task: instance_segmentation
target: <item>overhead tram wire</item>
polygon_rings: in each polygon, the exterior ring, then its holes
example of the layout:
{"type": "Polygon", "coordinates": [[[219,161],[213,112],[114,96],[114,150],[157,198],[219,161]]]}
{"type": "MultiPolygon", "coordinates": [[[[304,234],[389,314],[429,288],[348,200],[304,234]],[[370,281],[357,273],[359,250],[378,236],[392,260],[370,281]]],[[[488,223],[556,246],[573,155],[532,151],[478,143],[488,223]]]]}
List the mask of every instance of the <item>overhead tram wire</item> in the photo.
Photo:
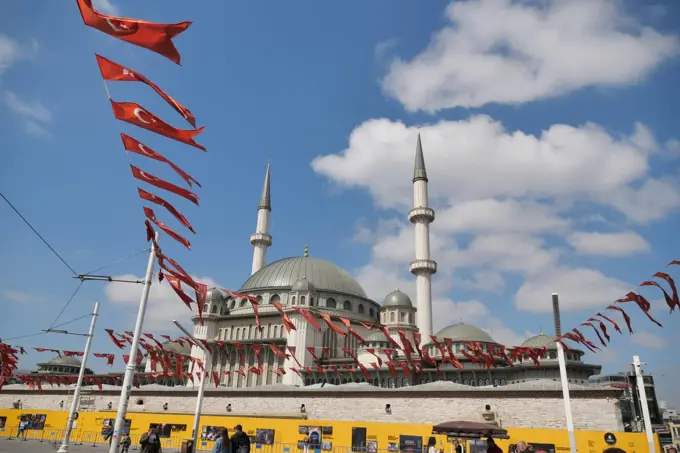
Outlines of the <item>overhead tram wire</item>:
{"type": "Polygon", "coordinates": [[[5,195],[0,192],[0,195],[4,200],[10,207],[26,224],[41,240],[53,253],[73,274],[77,276],[78,274],[65,260],[47,241],[31,224],[18,210],[6,197],[5,195]]]}
{"type": "Polygon", "coordinates": [[[130,255],[112,262],[106,265],[100,267],[81,275],[85,276],[93,274],[93,273],[119,263],[135,257],[143,253],[148,252],[151,250],[148,248],[146,248],[142,250],[130,255]]]}
{"type": "Polygon", "coordinates": [[[80,281],[76,289],[72,294],[59,313],[50,326],[47,330],[49,330],[53,328],[61,316],[72,301],[82,286],[84,282],[84,280],[80,280],[80,281]]]}

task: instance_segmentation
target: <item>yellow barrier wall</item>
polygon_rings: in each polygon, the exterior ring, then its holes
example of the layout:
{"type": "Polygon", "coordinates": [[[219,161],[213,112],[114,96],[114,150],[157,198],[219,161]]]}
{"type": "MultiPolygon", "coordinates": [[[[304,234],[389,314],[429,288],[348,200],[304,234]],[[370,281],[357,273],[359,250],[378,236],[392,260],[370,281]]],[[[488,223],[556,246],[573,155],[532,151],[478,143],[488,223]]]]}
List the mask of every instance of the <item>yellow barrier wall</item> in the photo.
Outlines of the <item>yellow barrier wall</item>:
{"type": "MultiPolygon", "coordinates": [[[[318,427],[328,452],[349,452],[352,444],[352,428],[366,428],[366,440],[376,447],[374,451],[392,452],[398,450],[400,435],[421,436],[424,445],[431,436],[432,425],[313,420],[205,415],[201,419],[201,431],[206,426],[227,427],[231,434],[234,424],[241,424],[248,435],[255,436],[257,428],[274,430],[274,443],[285,445],[284,452],[298,453],[297,445],[305,436],[303,427],[318,427]]],[[[610,448],[615,447],[627,453],[648,453],[645,433],[615,432],[616,444],[608,445],[605,441],[605,432],[595,431],[576,431],[577,448],[580,453],[601,453],[610,448]]],[[[29,432],[28,438],[43,438],[47,441],[62,436],[68,413],[64,411],[44,411],[32,409],[0,409],[0,419],[6,417],[4,429],[0,429],[0,436],[16,435],[16,429],[21,414],[46,414],[44,433],[29,432]]],[[[507,428],[510,439],[497,441],[502,451],[507,452],[510,446],[521,440],[531,444],[554,444],[556,453],[570,451],[567,430],[515,428],[507,428]]],[[[191,437],[193,416],[185,414],[159,413],[129,413],[127,418],[131,420],[131,438],[135,439],[148,430],[150,423],[187,425],[186,431],[172,432],[172,444],[191,437]]],[[[116,412],[80,412],[78,421],[72,437],[80,439],[85,443],[90,442],[102,443],[101,435],[103,420],[115,418],[116,412]]],[[[437,446],[450,453],[452,449],[445,436],[434,436],[437,440],[437,446]]],[[[256,453],[268,453],[282,449],[265,446],[251,450],[256,453]]],[[[661,451],[658,436],[655,436],[657,452],[661,451]]],[[[212,447],[212,442],[207,442],[201,448],[212,447]]],[[[474,448],[469,448],[467,452],[474,452],[474,448]]]]}

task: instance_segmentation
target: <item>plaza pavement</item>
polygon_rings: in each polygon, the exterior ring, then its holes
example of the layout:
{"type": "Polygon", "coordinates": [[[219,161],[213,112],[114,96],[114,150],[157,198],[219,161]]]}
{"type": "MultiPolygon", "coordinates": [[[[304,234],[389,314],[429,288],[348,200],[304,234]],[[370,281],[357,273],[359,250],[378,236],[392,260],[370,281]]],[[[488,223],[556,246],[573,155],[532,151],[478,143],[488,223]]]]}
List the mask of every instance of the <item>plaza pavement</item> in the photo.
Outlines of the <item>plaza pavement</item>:
{"type": "MultiPolygon", "coordinates": [[[[60,448],[60,443],[55,445],[47,442],[41,442],[38,440],[31,440],[23,441],[15,439],[9,440],[3,437],[0,441],[0,453],[32,453],[55,452],[60,448]]],[[[109,445],[99,445],[94,447],[90,445],[70,445],[68,451],[72,452],[108,453],[109,449],[109,445]]],[[[163,448],[163,453],[176,453],[178,449],[167,449],[163,448]]],[[[139,446],[131,446],[129,451],[139,453],[139,446]]]]}

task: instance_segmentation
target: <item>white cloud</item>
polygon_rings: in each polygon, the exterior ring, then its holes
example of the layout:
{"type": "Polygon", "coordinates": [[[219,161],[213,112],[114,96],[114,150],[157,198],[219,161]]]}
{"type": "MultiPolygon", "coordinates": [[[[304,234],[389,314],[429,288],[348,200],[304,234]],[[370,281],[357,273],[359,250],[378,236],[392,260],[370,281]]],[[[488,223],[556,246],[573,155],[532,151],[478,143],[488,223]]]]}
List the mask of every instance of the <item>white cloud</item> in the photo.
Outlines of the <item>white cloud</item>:
{"type": "Polygon", "coordinates": [[[3,34],[0,34],[0,75],[13,64],[19,61],[33,58],[37,52],[39,48],[37,41],[33,40],[30,46],[24,45],[3,34]]]}
{"type": "Polygon", "coordinates": [[[3,290],[1,294],[3,298],[12,302],[23,303],[32,303],[41,302],[44,300],[40,297],[26,292],[14,290],[3,290]]]}
{"type": "MultiPolygon", "coordinates": [[[[485,115],[477,115],[461,121],[443,121],[423,127],[422,136],[430,187],[431,202],[437,205],[451,206],[452,213],[442,209],[440,213],[451,228],[461,230],[476,228],[493,229],[502,223],[526,230],[558,230],[569,225],[569,221],[559,217],[559,210],[566,210],[576,201],[596,203],[616,209],[635,222],[655,221],[680,205],[680,194],[675,183],[651,178],[648,173],[650,157],[658,150],[657,142],[639,139],[645,126],[637,125],[629,136],[612,136],[600,127],[590,123],[577,127],[557,123],[537,136],[518,131],[507,131],[502,124],[485,115]],[[545,200],[554,201],[552,206],[545,206],[545,200]]],[[[379,207],[408,209],[412,202],[412,178],[414,149],[418,128],[385,119],[375,119],[364,122],[351,133],[348,148],[340,153],[316,157],[311,164],[315,171],[346,187],[367,189],[379,207]]]]}
{"type": "MultiPolygon", "coordinates": [[[[576,260],[581,253],[615,256],[649,249],[649,245],[630,228],[636,223],[649,223],[680,208],[680,195],[676,183],[651,177],[648,170],[661,149],[652,133],[643,124],[635,124],[630,135],[613,134],[594,124],[575,126],[556,124],[536,136],[506,129],[488,116],[480,115],[457,121],[444,121],[420,127],[429,181],[430,204],[436,209],[436,218],[430,229],[431,256],[440,266],[432,281],[436,323],[456,322],[457,291],[473,291],[503,294],[511,284],[517,288],[513,301],[519,310],[540,313],[551,312],[551,293],[560,292],[562,310],[600,308],[627,293],[631,285],[579,264],[576,260]],[[621,229],[622,221],[610,221],[598,212],[617,211],[627,217],[626,229],[621,229]],[[596,222],[611,232],[597,236],[585,230],[574,230],[596,222]]],[[[412,205],[412,175],[417,129],[385,118],[366,121],[351,133],[347,150],[318,157],[312,162],[313,169],[340,187],[362,189],[371,194],[376,205],[390,211],[374,228],[359,222],[355,239],[372,245],[370,261],[355,274],[370,296],[380,301],[388,292],[398,287],[415,299],[413,278],[407,272],[409,262],[414,259],[414,226],[403,220],[403,215],[412,205]]],[[[476,322],[481,328],[492,323],[484,315],[476,322]]],[[[672,165],[666,165],[661,172],[674,172],[672,165]]]]}
{"type": "Polygon", "coordinates": [[[481,232],[485,231],[494,232],[523,232],[562,231],[570,225],[570,220],[558,216],[550,206],[529,201],[507,200],[490,199],[471,200],[459,203],[447,209],[437,213],[438,222],[442,223],[444,227],[453,231],[481,232]]]}
{"type": "Polygon", "coordinates": [[[20,45],[15,41],[9,38],[8,36],[0,34],[0,74],[8,67],[13,63],[20,58],[21,54],[20,45]]]}
{"type": "Polygon", "coordinates": [[[43,126],[33,121],[26,121],[25,126],[25,132],[29,135],[37,138],[46,139],[52,138],[54,135],[43,127],[43,126]]]}
{"type": "Polygon", "coordinates": [[[650,251],[651,247],[649,243],[640,235],[632,231],[624,231],[616,233],[580,232],[575,232],[566,237],[569,244],[579,253],[589,255],[623,256],[650,251]]]}
{"type": "MultiPolygon", "coordinates": [[[[196,313],[190,311],[174,292],[170,286],[165,280],[159,284],[157,280],[154,280],[149,296],[145,319],[145,329],[151,330],[156,329],[166,332],[176,328],[171,323],[175,319],[181,322],[188,319],[196,313]]],[[[104,290],[107,298],[112,302],[130,308],[124,311],[129,314],[129,319],[135,320],[141,293],[141,285],[111,282],[106,285],[104,290]]],[[[211,277],[201,277],[191,276],[195,281],[206,284],[209,288],[217,285],[211,277]]],[[[122,280],[143,280],[143,277],[128,274],[113,277],[122,280]]],[[[188,295],[193,296],[193,291],[185,289],[188,295]]]]}
{"type": "Polygon", "coordinates": [[[27,101],[22,99],[15,93],[8,91],[4,93],[4,102],[6,106],[16,114],[44,122],[49,122],[52,118],[51,112],[39,100],[27,101]]]}
{"type": "Polygon", "coordinates": [[[481,270],[474,273],[470,279],[460,279],[455,281],[455,287],[468,290],[489,292],[494,293],[500,293],[504,291],[506,286],[506,283],[501,273],[496,271],[488,270],[481,270]]]}
{"type": "Polygon", "coordinates": [[[663,349],[667,344],[665,340],[658,335],[647,332],[636,331],[631,337],[631,340],[634,344],[642,346],[649,349],[663,349]]]}
{"type": "Polygon", "coordinates": [[[515,297],[516,307],[522,310],[537,312],[552,312],[551,293],[559,293],[560,309],[601,308],[626,294],[631,286],[620,280],[606,276],[597,270],[581,268],[548,268],[545,272],[529,278],[521,285],[515,297]]]}
{"type": "Polygon", "coordinates": [[[384,91],[398,100],[409,110],[423,110],[431,112],[454,107],[479,107],[489,103],[514,104],[550,98],[592,86],[619,86],[637,83],[663,62],[678,52],[678,41],[675,36],[665,35],[641,24],[624,13],[622,2],[614,0],[584,0],[528,2],[505,0],[472,0],[452,2],[445,11],[451,24],[435,34],[428,46],[410,61],[395,60],[382,82],[384,91]]]}
{"type": "Polygon", "coordinates": [[[110,0],[93,0],[93,5],[96,10],[101,12],[105,14],[114,15],[118,15],[119,11],[117,7],[112,4],[110,0]]]}

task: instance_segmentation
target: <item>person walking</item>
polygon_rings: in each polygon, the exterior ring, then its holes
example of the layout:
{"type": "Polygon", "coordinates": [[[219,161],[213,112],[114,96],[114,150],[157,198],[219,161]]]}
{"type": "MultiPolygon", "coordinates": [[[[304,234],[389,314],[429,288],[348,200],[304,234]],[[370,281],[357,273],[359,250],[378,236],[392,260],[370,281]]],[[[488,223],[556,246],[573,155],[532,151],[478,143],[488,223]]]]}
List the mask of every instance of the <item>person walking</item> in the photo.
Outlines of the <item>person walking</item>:
{"type": "Polygon", "coordinates": [[[140,440],[141,449],[141,453],[161,453],[161,446],[160,439],[157,432],[155,428],[150,428],[148,432],[143,435],[140,440]]]}
{"type": "Polygon", "coordinates": [[[234,426],[234,433],[231,437],[231,453],[250,453],[250,440],[248,436],[243,431],[242,427],[239,423],[238,425],[234,426]]]}
{"type": "Polygon", "coordinates": [[[222,428],[220,431],[215,443],[213,450],[213,453],[231,453],[231,442],[228,434],[228,430],[226,428],[222,428]]]}

